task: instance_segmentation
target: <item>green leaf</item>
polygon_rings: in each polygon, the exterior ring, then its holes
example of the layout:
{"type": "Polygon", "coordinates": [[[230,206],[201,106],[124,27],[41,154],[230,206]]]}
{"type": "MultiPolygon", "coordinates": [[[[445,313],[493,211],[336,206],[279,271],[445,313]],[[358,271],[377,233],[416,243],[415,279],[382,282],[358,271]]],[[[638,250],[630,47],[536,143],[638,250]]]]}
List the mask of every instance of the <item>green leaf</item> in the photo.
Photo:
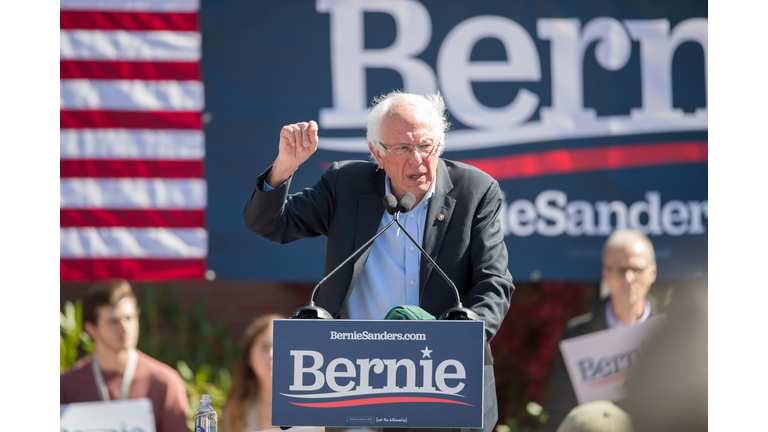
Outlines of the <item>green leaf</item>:
{"type": "Polygon", "coordinates": [[[205,383],[208,381],[208,377],[210,369],[210,365],[206,364],[202,364],[196,373],[194,381],[197,383],[205,383]]]}
{"type": "Polygon", "coordinates": [[[176,368],[179,373],[184,381],[190,382],[194,380],[194,374],[185,361],[179,360],[176,368]]]}
{"type": "Polygon", "coordinates": [[[231,388],[231,377],[230,373],[228,369],[222,367],[218,369],[217,374],[216,381],[218,385],[222,388],[225,393],[228,393],[231,388]]]}

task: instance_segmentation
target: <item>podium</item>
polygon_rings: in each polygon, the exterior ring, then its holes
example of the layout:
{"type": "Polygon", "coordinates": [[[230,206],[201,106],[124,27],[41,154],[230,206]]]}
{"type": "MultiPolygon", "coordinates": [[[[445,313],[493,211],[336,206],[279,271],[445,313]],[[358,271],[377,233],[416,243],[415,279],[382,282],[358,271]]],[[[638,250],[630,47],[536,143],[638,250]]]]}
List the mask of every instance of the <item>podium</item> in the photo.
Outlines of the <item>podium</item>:
{"type": "Polygon", "coordinates": [[[483,423],[484,323],[480,321],[276,320],[274,324],[273,353],[272,424],[278,426],[300,426],[394,428],[481,428],[483,423]]]}

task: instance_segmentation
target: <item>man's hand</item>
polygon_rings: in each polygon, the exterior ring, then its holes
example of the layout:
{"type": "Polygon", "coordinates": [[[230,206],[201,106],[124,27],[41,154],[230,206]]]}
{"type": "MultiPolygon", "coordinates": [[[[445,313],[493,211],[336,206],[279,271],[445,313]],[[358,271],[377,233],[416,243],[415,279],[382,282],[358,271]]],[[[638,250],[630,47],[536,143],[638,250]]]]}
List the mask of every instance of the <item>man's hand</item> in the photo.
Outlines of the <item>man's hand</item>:
{"type": "Polygon", "coordinates": [[[279,153],[266,180],[269,185],[276,188],[285,182],[298,168],[303,163],[316,151],[318,143],[318,124],[314,121],[287,125],[283,127],[280,134],[279,147],[279,153]]]}

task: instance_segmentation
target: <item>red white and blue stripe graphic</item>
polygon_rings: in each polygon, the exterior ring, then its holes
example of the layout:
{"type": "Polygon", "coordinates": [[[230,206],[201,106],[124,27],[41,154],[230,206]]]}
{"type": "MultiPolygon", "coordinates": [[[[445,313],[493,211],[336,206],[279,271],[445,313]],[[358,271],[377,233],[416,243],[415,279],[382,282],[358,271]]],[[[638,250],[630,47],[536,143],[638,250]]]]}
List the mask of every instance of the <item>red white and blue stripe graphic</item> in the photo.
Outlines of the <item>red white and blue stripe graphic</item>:
{"type": "Polygon", "coordinates": [[[208,233],[206,226],[207,186],[204,169],[205,148],[201,117],[204,106],[204,90],[200,72],[201,44],[197,0],[60,0],[60,279],[86,281],[114,277],[136,280],[154,280],[204,277],[208,247],[208,233]]]}
{"type": "Polygon", "coordinates": [[[441,403],[474,406],[465,402],[441,398],[420,397],[412,396],[400,396],[398,397],[387,397],[369,398],[339,401],[323,402],[307,403],[289,402],[293,405],[315,408],[332,408],[374,405],[401,403],[441,403]]]}
{"type": "Polygon", "coordinates": [[[621,145],[580,148],[560,149],[468,160],[463,161],[484,171],[499,181],[514,179],[583,172],[648,167],[668,165],[702,163],[708,161],[708,141],[679,141],[657,143],[621,145]]]}

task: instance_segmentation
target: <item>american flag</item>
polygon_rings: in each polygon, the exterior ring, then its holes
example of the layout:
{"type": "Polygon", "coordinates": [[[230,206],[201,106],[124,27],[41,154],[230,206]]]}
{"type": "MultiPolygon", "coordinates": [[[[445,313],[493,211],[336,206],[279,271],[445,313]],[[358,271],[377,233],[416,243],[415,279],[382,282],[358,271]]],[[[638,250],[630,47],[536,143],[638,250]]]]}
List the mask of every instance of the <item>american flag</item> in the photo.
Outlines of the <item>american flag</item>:
{"type": "Polygon", "coordinates": [[[204,168],[205,148],[201,117],[204,105],[204,93],[200,69],[201,45],[197,0],[60,0],[60,280],[84,281],[115,277],[137,280],[154,280],[204,277],[208,244],[205,215],[207,196],[204,168]]]}

